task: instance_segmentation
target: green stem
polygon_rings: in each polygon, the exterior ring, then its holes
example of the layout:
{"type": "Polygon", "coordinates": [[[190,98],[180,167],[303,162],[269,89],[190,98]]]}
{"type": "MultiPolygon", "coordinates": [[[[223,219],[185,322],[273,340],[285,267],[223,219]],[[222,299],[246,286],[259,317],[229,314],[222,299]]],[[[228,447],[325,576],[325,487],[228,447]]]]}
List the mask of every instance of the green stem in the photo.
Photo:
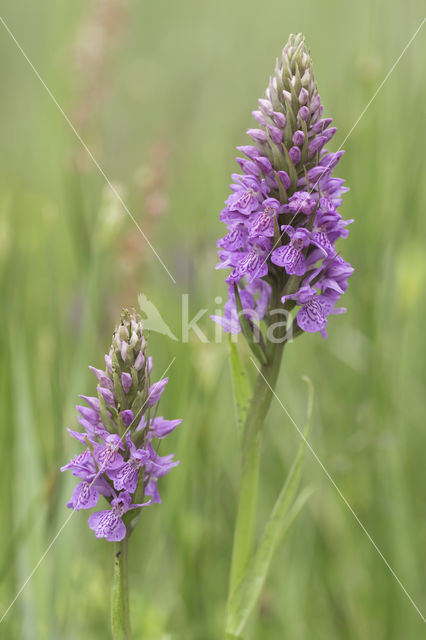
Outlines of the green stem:
{"type": "Polygon", "coordinates": [[[272,399],[272,390],[276,385],[285,344],[284,340],[276,344],[271,344],[270,356],[267,364],[263,365],[257,379],[244,427],[242,447],[242,466],[239,499],[232,555],[228,601],[234,589],[241,579],[253,551],[256,517],[256,513],[260,460],[262,430],[272,399]]]}
{"type": "Polygon", "coordinates": [[[127,535],[122,541],[114,543],[114,572],[111,599],[111,623],[113,640],[131,640],[129,601],[128,572],[128,544],[129,538],[127,535]]]}

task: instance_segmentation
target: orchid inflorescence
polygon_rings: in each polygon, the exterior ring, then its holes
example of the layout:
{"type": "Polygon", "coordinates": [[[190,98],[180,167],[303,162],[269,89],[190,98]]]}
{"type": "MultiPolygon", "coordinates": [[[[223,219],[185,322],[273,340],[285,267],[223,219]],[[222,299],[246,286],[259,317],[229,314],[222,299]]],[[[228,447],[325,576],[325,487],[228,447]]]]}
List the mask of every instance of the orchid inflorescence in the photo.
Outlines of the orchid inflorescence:
{"type": "Polygon", "coordinates": [[[246,132],[253,140],[253,145],[237,147],[245,156],[236,158],[243,174],[232,174],[231,192],[219,217],[227,226],[228,232],[218,243],[220,261],[216,268],[228,268],[232,271],[227,278],[229,297],[222,316],[212,316],[228,333],[239,333],[248,322],[253,329],[266,316],[272,299],[282,304],[284,309],[290,311],[297,305],[297,332],[320,332],[325,338],[328,316],[345,311],[334,306],[347,287],[347,280],[354,270],[336,251],[335,241],[348,235],[347,225],[353,220],[343,220],[338,211],[346,188],[343,180],[332,175],[344,151],[330,153],[324,148],[337,130],[331,126],[332,118],[322,118],[323,108],[314,77],[310,55],[306,48],[303,35],[291,35],[263,98],[259,100],[259,109],[252,113],[259,126],[246,132]]]}
{"type": "Polygon", "coordinates": [[[69,429],[69,433],[85,446],[84,450],[60,470],[69,470],[80,479],[67,506],[75,510],[88,509],[96,506],[101,495],[109,502],[109,508],[92,514],[89,518],[89,525],[97,538],[104,537],[109,541],[120,541],[131,531],[142,507],[161,501],[157,485],[158,479],[167,474],[178,462],[173,460],[173,455],[160,456],[154,443],[164,438],[180,424],[181,420],[169,420],[157,415],[159,402],[169,378],[151,384],[152,358],[148,356],[142,321],[137,314],[126,310],[114,332],[110,351],[105,357],[106,370],[89,367],[98,380],[97,397],[80,396],[87,404],[76,406],[79,413],[78,420],[85,431],[79,432],[69,429]],[[144,502],[145,495],[151,498],[144,502]]]}

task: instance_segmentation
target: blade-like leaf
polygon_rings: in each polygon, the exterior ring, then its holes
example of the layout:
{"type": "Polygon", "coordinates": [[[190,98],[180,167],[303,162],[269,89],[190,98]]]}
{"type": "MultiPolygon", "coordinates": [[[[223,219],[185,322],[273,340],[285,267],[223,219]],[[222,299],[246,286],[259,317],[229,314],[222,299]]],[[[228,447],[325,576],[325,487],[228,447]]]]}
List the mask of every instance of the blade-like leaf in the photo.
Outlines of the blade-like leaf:
{"type": "Polygon", "coordinates": [[[234,401],[237,425],[240,436],[242,435],[243,426],[245,421],[251,399],[252,391],[249,379],[240,358],[236,344],[232,341],[232,337],[228,336],[229,349],[231,369],[234,401]]]}
{"type": "Polygon", "coordinates": [[[294,502],[294,498],[298,488],[306,445],[305,441],[310,431],[313,405],[313,388],[311,382],[307,379],[309,386],[308,416],[304,434],[304,439],[299,447],[297,455],[271,513],[256,551],[242,579],[235,589],[231,596],[228,606],[226,630],[228,634],[240,636],[247,621],[257,602],[264,584],[273,556],[279,544],[295,519],[311,493],[307,490],[303,491],[294,502]]]}
{"type": "MultiPolygon", "coordinates": [[[[43,489],[42,479],[43,461],[40,441],[37,437],[34,402],[30,385],[28,357],[19,334],[11,330],[11,343],[15,348],[11,359],[12,391],[11,402],[15,412],[14,425],[17,446],[13,452],[15,476],[11,478],[11,486],[10,490],[14,500],[14,513],[19,523],[27,514],[31,503],[43,489]]],[[[31,638],[40,621],[48,617],[48,602],[46,596],[49,592],[49,575],[46,571],[35,574],[20,598],[20,617],[21,639],[27,640],[31,638]]],[[[25,580],[34,565],[43,552],[44,545],[43,534],[43,518],[35,518],[32,522],[31,532],[17,550],[17,555],[15,559],[17,580],[21,583],[25,580]]],[[[45,513],[43,501],[39,502],[39,510],[45,513]]]]}
{"type": "Polygon", "coordinates": [[[242,332],[252,352],[261,364],[266,364],[267,361],[265,353],[260,329],[255,329],[250,324],[243,310],[241,299],[239,293],[238,287],[234,282],[234,291],[239,320],[242,332]],[[259,340],[260,342],[255,338],[255,331],[259,340]]]}

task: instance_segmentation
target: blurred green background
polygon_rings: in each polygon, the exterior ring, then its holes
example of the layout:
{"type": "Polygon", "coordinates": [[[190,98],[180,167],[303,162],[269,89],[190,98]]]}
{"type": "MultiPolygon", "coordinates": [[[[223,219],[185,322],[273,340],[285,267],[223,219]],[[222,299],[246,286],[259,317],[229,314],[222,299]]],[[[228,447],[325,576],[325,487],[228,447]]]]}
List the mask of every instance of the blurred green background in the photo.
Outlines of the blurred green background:
{"type": "MultiPolygon", "coordinates": [[[[134,306],[141,291],[155,304],[174,332],[180,334],[182,293],[189,293],[190,315],[203,308],[214,314],[216,296],[225,296],[223,272],[215,272],[215,241],[224,231],[217,219],[235,166],[235,145],[246,144],[245,129],[252,125],[251,114],[290,32],[305,32],[326,112],[340,129],[329,149],[337,149],[423,18],[424,2],[306,0],[302,3],[273,0],[263,4],[247,0],[128,2],[121,0],[40,0],[36,3],[4,0],[1,14],[177,281],[174,285],[100,175],[4,27],[0,25],[1,84],[0,119],[0,290],[1,294],[0,369],[1,456],[0,611],[4,611],[69,514],[65,504],[75,482],[57,471],[79,448],[64,430],[77,425],[74,407],[79,393],[91,394],[96,386],[86,366],[101,366],[121,305],[134,306]]],[[[425,64],[426,30],[425,26],[347,141],[338,172],[350,187],[342,208],[343,217],[357,219],[341,252],[357,268],[344,301],[349,313],[329,320],[329,340],[309,334],[288,347],[277,393],[298,423],[303,424],[308,396],[301,376],[310,376],[317,392],[311,444],[421,610],[426,612],[425,396],[426,372],[424,319],[426,312],[425,64]]],[[[193,334],[189,345],[152,334],[151,348],[158,378],[175,356],[162,409],[166,417],[183,417],[183,424],[164,444],[164,452],[175,451],[182,464],[162,482],[163,505],[148,508],[131,541],[131,609],[135,638],[147,640],[212,640],[221,638],[239,473],[239,456],[225,340],[217,345],[207,313],[199,323],[212,342],[204,344],[193,334]]],[[[392,639],[425,637],[423,622],[314,459],[307,454],[302,483],[316,489],[275,560],[262,596],[258,621],[252,620],[247,639],[392,639]]],[[[0,627],[0,637],[8,639],[109,639],[109,587],[112,565],[112,545],[95,540],[83,511],[73,516],[0,627]]],[[[276,401],[269,415],[264,446],[259,513],[260,527],[268,514],[298,446],[299,437],[276,401]]]]}

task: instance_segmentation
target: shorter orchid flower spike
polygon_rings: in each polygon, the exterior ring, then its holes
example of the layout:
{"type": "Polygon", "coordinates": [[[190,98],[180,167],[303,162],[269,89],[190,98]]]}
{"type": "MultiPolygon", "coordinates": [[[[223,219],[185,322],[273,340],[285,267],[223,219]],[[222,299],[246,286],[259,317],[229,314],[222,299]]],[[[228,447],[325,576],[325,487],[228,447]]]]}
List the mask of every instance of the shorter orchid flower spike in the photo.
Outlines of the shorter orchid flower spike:
{"type": "Polygon", "coordinates": [[[102,537],[109,541],[120,541],[131,532],[131,519],[126,517],[127,512],[161,502],[157,481],[179,463],[170,455],[160,458],[153,443],[157,440],[163,439],[179,425],[182,420],[168,420],[157,416],[158,406],[168,380],[165,378],[157,382],[151,382],[152,358],[147,356],[147,343],[143,333],[142,319],[134,312],[124,310],[121,321],[114,331],[111,348],[105,358],[106,370],[90,367],[98,381],[97,396],[80,396],[86,404],[77,406],[82,432],[69,430],[70,434],[86,448],[60,470],[70,472],[79,479],[67,506],[75,510],[95,508],[102,496],[108,508],[94,513],[89,517],[89,526],[98,538],[102,537]]]}

